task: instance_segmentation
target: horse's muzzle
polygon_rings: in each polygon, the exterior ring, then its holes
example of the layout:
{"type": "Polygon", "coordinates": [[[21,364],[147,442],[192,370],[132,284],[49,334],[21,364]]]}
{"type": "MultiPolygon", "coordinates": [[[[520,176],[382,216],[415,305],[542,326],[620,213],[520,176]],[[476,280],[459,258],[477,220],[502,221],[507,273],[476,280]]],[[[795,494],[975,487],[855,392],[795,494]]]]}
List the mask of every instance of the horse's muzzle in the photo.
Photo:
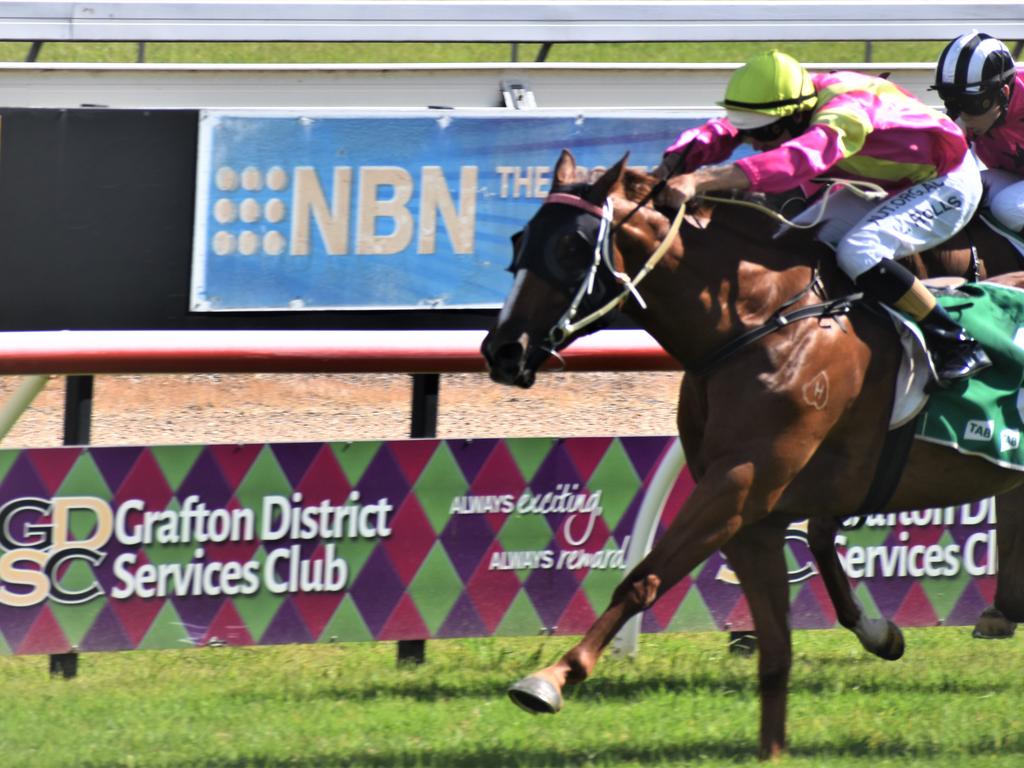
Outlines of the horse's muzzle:
{"type": "Polygon", "coordinates": [[[481,352],[487,364],[490,378],[494,382],[510,386],[517,386],[525,389],[531,387],[535,381],[536,368],[528,365],[529,359],[527,348],[523,344],[523,340],[508,341],[495,345],[493,334],[489,333],[485,338],[481,347],[481,352]]]}

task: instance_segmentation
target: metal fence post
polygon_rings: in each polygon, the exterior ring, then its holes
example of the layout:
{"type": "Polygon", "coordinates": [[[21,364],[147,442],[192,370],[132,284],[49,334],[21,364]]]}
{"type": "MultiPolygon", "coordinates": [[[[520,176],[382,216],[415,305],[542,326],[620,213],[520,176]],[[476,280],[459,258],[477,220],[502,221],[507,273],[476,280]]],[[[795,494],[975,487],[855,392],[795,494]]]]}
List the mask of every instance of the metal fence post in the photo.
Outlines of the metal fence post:
{"type": "MultiPolygon", "coordinates": [[[[89,375],[67,376],[66,383],[63,445],[84,445],[89,443],[91,428],[91,416],[93,396],[93,377],[89,375]]],[[[50,674],[54,677],[60,676],[69,679],[77,676],[78,652],[73,651],[65,653],[50,655],[50,674]]]]}
{"type": "MultiPolygon", "coordinates": [[[[435,373],[428,374],[413,374],[412,413],[410,438],[427,438],[436,437],[440,375],[435,373]]],[[[397,664],[421,664],[425,662],[426,640],[402,640],[398,642],[397,664]]]]}

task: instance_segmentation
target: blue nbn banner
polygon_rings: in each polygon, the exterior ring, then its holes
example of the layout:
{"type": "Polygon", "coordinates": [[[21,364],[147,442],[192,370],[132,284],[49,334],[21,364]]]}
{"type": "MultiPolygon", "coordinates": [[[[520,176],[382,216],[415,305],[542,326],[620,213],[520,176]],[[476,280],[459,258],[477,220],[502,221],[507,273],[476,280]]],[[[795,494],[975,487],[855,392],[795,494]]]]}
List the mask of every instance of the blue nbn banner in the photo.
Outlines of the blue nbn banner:
{"type": "Polygon", "coordinates": [[[696,118],[647,113],[550,116],[520,112],[504,115],[425,110],[388,114],[205,111],[200,114],[196,207],[190,302],[191,311],[472,308],[499,307],[511,286],[509,237],[526,223],[550,189],[553,167],[562,148],[570,149],[585,172],[595,175],[630,151],[629,165],[652,170],[680,131],[700,122],[696,118]]]}

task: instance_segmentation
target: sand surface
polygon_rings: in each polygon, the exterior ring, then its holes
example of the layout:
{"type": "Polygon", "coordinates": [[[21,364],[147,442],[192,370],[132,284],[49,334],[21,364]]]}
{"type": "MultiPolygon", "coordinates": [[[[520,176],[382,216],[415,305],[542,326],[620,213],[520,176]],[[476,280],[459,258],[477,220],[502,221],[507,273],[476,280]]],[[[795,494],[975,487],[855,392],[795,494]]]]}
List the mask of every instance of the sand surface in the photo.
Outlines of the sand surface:
{"type": "MultiPolygon", "coordinates": [[[[91,445],[127,445],[399,439],[409,437],[413,378],[407,375],[335,374],[257,374],[235,375],[204,374],[200,375],[104,375],[95,377],[91,445]]],[[[443,374],[440,382],[437,436],[447,438],[673,434],[680,373],[544,373],[530,391],[495,385],[483,374],[443,374]]],[[[65,379],[54,376],[0,444],[2,448],[52,447],[62,445],[65,379]]],[[[6,402],[21,380],[15,376],[0,378],[0,401],[6,402]]]]}

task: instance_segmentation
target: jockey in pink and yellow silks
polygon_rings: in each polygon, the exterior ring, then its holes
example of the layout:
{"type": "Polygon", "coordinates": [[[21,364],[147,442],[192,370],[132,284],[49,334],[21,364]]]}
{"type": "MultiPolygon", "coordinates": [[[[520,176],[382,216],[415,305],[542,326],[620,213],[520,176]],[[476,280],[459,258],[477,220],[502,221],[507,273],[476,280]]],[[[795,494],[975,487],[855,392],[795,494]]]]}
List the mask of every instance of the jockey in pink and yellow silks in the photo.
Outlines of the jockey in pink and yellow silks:
{"type": "MultiPolygon", "coordinates": [[[[802,132],[773,151],[764,152],[737,161],[756,191],[783,192],[802,185],[808,193],[817,187],[811,180],[820,175],[869,180],[892,192],[900,192],[915,183],[945,175],[963,163],[967,148],[961,129],[888,80],[852,72],[835,72],[808,76],[816,94],[816,107],[808,113],[808,124],[802,132]]],[[[680,153],[687,147],[683,172],[725,159],[747,138],[757,142],[759,128],[741,130],[725,117],[684,132],[665,152],[680,153]]],[[[741,124],[752,119],[731,115],[741,124]]]]}
{"type": "MultiPolygon", "coordinates": [[[[823,175],[875,182],[890,194],[885,199],[869,201],[845,190],[829,197],[819,237],[835,249],[838,264],[864,292],[914,318],[928,340],[940,383],[969,376],[991,364],[979,346],[945,313],[928,290],[895,259],[941,244],[963,228],[977,209],[983,192],[978,168],[957,125],[888,80],[853,72],[836,72],[810,75],[794,58],[774,50],[755,57],[731,76],[723,103],[727,116],[683,133],[668,149],[657,173],[670,179],[663,201],[679,206],[701,192],[748,189],[767,192],[817,188],[814,179],[823,175]],[[726,165],[707,165],[724,161],[741,142],[749,142],[759,153],[726,165]]],[[[814,206],[797,219],[812,220],[818,213],[814,206]]]]}

